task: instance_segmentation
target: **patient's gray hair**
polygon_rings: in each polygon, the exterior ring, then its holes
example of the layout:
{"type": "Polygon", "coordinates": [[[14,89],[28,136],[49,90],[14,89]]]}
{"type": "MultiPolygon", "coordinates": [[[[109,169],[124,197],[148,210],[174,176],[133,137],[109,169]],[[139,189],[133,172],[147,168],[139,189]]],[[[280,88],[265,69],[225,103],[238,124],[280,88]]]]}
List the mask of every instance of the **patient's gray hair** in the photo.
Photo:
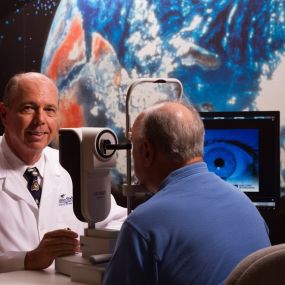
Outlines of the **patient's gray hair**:
{"type": "MultiPolygon", "coordinates": [[[[141,138],[145,138],[161,152],[173,162],[181,163],[199,156],[203,156],[204,134],[205,132],[203,123],[197,110],[189,103],[184,102],[180,103],[188,109],[191,115],[191,120],[180,119],[182,118],[173,114],[175,114],[174,112],[163,110],[159,108],[150,108],[148,111],[144,112],[139,135],[141,138]]],[[[154,106],[163,103],[167,103],[171,101],[165,101],[156,103],[154,106]]]]}

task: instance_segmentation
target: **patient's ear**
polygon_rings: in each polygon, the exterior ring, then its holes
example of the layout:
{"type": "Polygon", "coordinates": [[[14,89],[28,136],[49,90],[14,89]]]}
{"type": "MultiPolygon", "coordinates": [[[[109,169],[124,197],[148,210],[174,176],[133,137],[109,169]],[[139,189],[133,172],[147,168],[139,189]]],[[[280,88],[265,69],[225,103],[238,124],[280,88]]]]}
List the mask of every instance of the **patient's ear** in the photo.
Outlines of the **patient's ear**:
{"type": "Polygon", "coordinates": [[[147,140],[144,140],[142,144],[142,151],[143,161],[144,159],[143,164],[145,167],[149,167],[153,164],[155,155],[154,148],[152,144],[147,140]]]}
{"type": "Polygon", "coordinates": [[[6,108],[3,102],[0,102],[0,120],[5,127],[6,117],[6,108]]]}

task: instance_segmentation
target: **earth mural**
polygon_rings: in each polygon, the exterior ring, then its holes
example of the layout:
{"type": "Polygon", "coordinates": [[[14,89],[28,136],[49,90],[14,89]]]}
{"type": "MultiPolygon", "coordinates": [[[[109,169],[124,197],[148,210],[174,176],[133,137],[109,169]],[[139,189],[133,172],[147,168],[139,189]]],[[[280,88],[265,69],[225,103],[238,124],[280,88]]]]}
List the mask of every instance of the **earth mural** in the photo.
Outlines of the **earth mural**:
{"type": "MultiPolygon", "coordinates": [[[[281,110],[281,124],[285,111],[280,109],[283,98],[280,90],[271,95],[272,88],[278,89],[281,71],[283,79],[285,67],[285,2],[276,0],[239,0],[217,1],[179,0],[61,0],[51,26],[42,61],[41,71],[54,79],[60,89],[62,127],[109,127],[117,133],[119,140],[124,140],[126,96],[127,89],[134,80],[144,77],[169,78],[177,78],[183,83],[184,96],[196,106],[198,110],[203,111],[281,110]],[[267,86],[271,86],[270,95],[267,86]]],[[[137,87],[131,98],[130,110],[133,117],[148,105],[160,99],[174,98],[178,95],[176,85],[166,84],[145,84],[137,87]]],[[[281,132],[281,157],[282,161],[281,186],[284,187],[285,171],[285,132],[282,124],[281,132]]],[[[125,160],[125,153],[118,151],[117,178],[126,171],[125,160]]]]}

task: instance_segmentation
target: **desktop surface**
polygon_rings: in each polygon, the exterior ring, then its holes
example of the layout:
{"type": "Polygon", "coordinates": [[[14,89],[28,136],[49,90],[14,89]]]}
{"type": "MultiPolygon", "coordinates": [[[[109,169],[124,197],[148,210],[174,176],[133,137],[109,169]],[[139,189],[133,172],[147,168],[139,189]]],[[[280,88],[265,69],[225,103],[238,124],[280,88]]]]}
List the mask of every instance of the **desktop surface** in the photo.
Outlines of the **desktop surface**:
{"type": "Polygon", "coordinates": [[[52,284],[68,285],[75,284],[73,285],[87,284],[85,283],[75,282],[71,280],[69,276],[66,276],[62,274],[56,273],[54,267],[49,267],[48,269],[35,271],[30,270],[24,271],[16,271],[4,273],[0,273],[0,284],[11,285],[42,285],[47,284],[51,285],[52,284]]]}

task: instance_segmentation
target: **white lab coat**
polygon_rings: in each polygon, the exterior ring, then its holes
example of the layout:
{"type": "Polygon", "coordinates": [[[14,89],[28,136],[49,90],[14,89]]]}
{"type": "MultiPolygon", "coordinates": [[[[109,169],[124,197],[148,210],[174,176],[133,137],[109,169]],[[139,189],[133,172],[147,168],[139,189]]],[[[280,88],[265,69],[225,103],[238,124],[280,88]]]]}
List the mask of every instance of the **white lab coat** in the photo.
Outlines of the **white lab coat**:
{"type": "MultiPolygon", "coordinates": [[[[58,151],[49,147],[47,147],[44,151],[46,161],[40,208],[38,208],[33,198],[27,189],[23,182],[8,164],[3,154],[2,149],[0,149],[0,272],[4,272],[24,269],[24,260],[26,252],[35,249],[46,232],[62,228],[68,227],[79,234],[82,234],[86,224],[79,221],[75,216],[73,212],[72,197],[72,182],[70,176],[64,168],[59,164],[58,151]]],[[[105,220],[97,224],[97,228],[107,228],[120,229],[121,225],[125,219],[127,214],[126,209],[117,205],[113,197],[110,214],[105,220]]]]}

